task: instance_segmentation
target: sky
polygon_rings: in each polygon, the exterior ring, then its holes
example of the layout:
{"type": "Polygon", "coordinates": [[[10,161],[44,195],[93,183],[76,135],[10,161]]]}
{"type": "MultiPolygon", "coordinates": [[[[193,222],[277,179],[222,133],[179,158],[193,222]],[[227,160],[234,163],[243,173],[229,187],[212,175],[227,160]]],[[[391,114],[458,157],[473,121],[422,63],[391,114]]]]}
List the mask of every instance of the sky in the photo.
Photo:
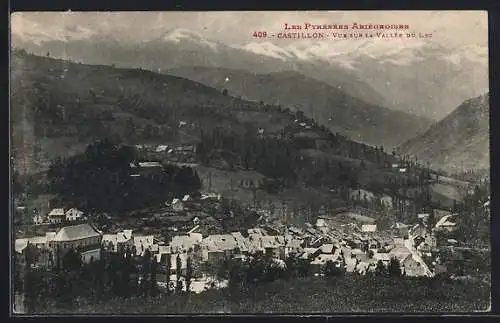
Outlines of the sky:
{"type": "Polygon", "coordinates": [[[284,23],[295,24],[303,24],[307,22],[314,24],[353,24],[408,24],[413,32],[433,33],[432,41],[451,48],[463,45],[487,46],[488,40],[487,11],[321,11],[308,11],[226,12],[217,12],[30,12],[14,13],[11,19],[11,29],[13,33],[22,35],[42,32],[48,36],[77,30],[82,33],[111,35],[116,38],[125,41],[134,41],[147,40],[160,35],[170,29],[183,28],[192,30],[207,38],[219,41],[229,45],[240,45],[255,41],[252,35],[254,31],[280,32],[284,23]]]}

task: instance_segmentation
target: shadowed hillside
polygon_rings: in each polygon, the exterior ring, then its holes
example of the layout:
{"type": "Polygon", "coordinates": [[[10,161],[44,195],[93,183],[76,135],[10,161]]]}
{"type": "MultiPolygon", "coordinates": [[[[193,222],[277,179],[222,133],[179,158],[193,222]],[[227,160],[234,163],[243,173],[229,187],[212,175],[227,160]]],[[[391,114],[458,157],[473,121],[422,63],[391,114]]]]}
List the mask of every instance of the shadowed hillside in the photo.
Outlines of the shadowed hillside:
{"type": "Polygon", "coordinates": [[[483,95],[463,102],[458,108],[445,118],[434,125],[422,135],[408,141],[401,146],[402,152],[416,156],[426,162],[430,162],[433,167],[456,172],[473,169],[488,169],[490,164],[489,149],[489,94],[483,95]]]}

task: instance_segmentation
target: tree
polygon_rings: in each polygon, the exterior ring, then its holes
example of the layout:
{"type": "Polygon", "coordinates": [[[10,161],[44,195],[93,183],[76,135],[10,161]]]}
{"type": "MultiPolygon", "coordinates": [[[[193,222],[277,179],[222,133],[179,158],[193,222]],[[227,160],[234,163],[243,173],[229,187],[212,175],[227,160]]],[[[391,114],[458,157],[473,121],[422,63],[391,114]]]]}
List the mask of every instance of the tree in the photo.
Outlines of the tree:
{"type": "Polygon", "coordinates": [[[228,96],[228,90],[227,89],[223,89],[222,94],[222,95],[227,96],[228,96]]]}
{"type": "Polygon", "coordinates": [[[182,291],[182,283],[181,279],[182,269],[182,261],[179,253],[176,258],[176,281],[177,279],[176,286],[176,292],[178,292],[178,293],[182,291]]]}
{"type": "Polygon", "coordinates": [[[376,265],[375,271],[375,275],[378,276],[385,276],[389,273],[387,273],[387,268],[381,260],[379,260],[376,265]]]}
{"type": "Polygon", "coordinates": [[[389,276],[394,277],[401,277],[402,275],[401,265],[399,260],[395,257],[394,257],[392,258],[391,259],[388,268],[388,272],[389,276]]]}
{"type": "Polygon", "coordinates": [[[63,269],[68,272],[74,271],[78,271],[82,268],[83,264],[82,260],[81,255],[80,253],[72,249],[69,249],[63,257],[62,261],[63,269]]]}
{"type": "Polygon", "coordinates": [[[334,277],[340,276],[344,273],[343,272],[341,265],[337,262],[331,261],[332,260],[328,261],[327,261],[325,265],[324,272],[325,276],[330,276],[328,277],[336,276],[334,277]]]}
{"type": "Polygon", "coordinates": [[[190,257],[187,258],[186,275],[186,291],[188,292],[190,291],[190,287],[193,274],[193,267],[192,258],[190,257]]]}
{"type": "Polygon", "coordinates": [[[429,213],[429,215],[427,221],[427,229],[429,232],[430,234],[434,228],[437,222],[435,216],[435,214],[434,209],[431,209],[429,213]]]}
{"type": "Polygon", "coordinates": [[[156,295],[157,289],[157,271],[158,263],[157,265],[156,257],[152,257],[151,264],[151,276],[150,281],[151,285],[150,287],[151,293],[153,296],[156,295]]]}

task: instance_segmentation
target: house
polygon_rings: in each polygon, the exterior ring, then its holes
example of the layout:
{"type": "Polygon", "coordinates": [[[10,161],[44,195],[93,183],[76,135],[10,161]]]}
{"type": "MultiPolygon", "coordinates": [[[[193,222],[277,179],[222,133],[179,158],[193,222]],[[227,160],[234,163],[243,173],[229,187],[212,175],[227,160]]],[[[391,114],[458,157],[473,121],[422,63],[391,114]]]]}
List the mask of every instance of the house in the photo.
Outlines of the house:
{"type": "Polygon", "coordinates": [[[431,245],[430,245],[424,241],[421,242],[421,243],[417,245],[416,249],[420,254],[421,255],[431,256],[432,254],[431,255],[432,250],[431,245]]]}
{"type": "Polygon", "coordinates": [[[381,204],[386,207],[388,208],[392,208],[393,206],[392,197],[391,197],[387,195],[383,195],[380,199],[381,204]]]}
{"type": "Polygon", "coordinates": [[[54,264],[54,254],[52,250],[48,248],[45,244],[42,245],[38,244],[34,244],[29,241],[32,239],[17,239],[15,243],[15,256],[16,260],[20,265],[24,267],[27,263],[32,268],[51,268],[54,264]]]}
{"type": "Polygon", "coordinates": [[[222,234],[218,235],[211,235],[201,241],[202,258],[204,261],[215,262],[219,262],[229,258],[234,254],[239,254],[240,252],[236,238],[230,234],[222,234]]]}
{"type": "Polygon", "coordinates": [[[357,263],[355,267],[355,271],[362,275],[364,275],[369,272],[374,272],[376,268],[377,262],[378,261],[372,258],[364,257],[362,258],[357,258],[357,263]]]}
{"type": "Polygon", "coordinates": [[[305,247],[307,248],[303,248],[303,253],[301,256],[302,259],[311,259],[317,257],[320,253],[321,255],[321,249],[319,248],[311,248],[305,247]]]}
{"type": "Polygon", "coordinates": [[[77,225],[67,226],[60,229],[55,235],[53,239],[49,244],[49,247],[55,250],[55,254],[62,257],[71,249],[79,251],[82,257],[82,261],[85,263],[100,259],[100,252],[102,236],[94,227],[89,224],[79,224],[77,225]]]}
{"type": "Polygon", "coordinates": [[[47,217],[49,221],[49,223],[55,224],[59,224],[62,223],[65,219],[65,213],[63,208],[55,208],[50,211],[47,217]]]}
{"type": "Polygon", "coordinates": [[[379,249],[381,245],[379,241],[376,239],[369,239],[368,244],[368,249],[377,250],[379,249]]]}
{"type": "Polygon", "coordinates": [[[311,269],[313,273],[318,273],[322,272],[327,262],[331,261],[332,262],[336,262],[340,260],[341,258],[339,253],[337,252],[338,253],[326,254],[320,254],[314,258],[312,262],[310,263],[311,265],[311,269]]]}
{"type": "Polygon", "coordinates": [[[195,216],[192,221],[193,221],[193,224],[197,226],[199,226],[200,222],[200,221],[199,217],[195,216]]]}
{"type": "Polygon", "coordinates": [[[84,215],[84,212],[79,210],[75,208],[72,208],[65,212],[66,221],[68,221],[70,222],[82,220],[84,215]]]}
{"type": "Polygon", "coordinates": [[[322,254],[333,254],[336,249],[335,248],[333,244],[323,244],[320,248],[322,254]]]}
{"type": "Polygon", "coordinates": [[[408,239],[409,235],[409,229],[408,225],[404,224],[400,222],[397,222],[396,224],[391,227],[393,229],[395,236],[400,237],[398,238],[408,239]]]}
{"type": "Polygon", "coordinates": [[[424,267],[412,257],[411,253],[410,255],[406,256],[402,261],[400,259],[401,266],[406,276],[414,277],[427,275],[424,267]]]}
{"type": "Polygon", "coordinates": [[[221,195],[220,194],[212,193],[208,193],[206,194],[202,194],[201,196],[201,200],[211,199],[212,200],[219,200],[221,199],[221,195]]]}
{"type": "Polygon", "coordinates": [[[183,202],[179,199],[178,198],[174,198],[172,201],[171,205],[173,210],[176,211],[183,211],[184,207],[184,206],[183,202]]]}
{"type": "Polygon", "coordinates": [[[45,218],[40,214],[35,214],[33,217],[33,223],[36,225],[40,225],[44,223],[45,222],[45,218]]]}
{"type": "Polygon", "coordinates": [[[165,152],[168,148],[168,146],[166,145],[158,145],[155,151],[158,152],[165,152]]]}
{"type": "Polygon", "coordinates": [[[414,238],[419,236],[424,237],[426,236],[427,232],[427,230],[424,225],[420,224],[418,224],[414,226],[409,230],[409,234],[414,238]]]}
{"type": "Polygon", "coordinates": [[[435,228],[437,230],[444,230],[449,231],[449,232],[454,230],[456,226],[456,223],[450,221],[450,219],[453,215],[454,214],[450,214],[445,216],[444,216],[436,223],[435,228]]]}
{"type": "Polygon", "coordinates": [[[261,242],[262,240],[262,248],[263,248],[266,255],[269,255],[276,258],[283,259],[285,254],[285,240],[283,236],[263,236],[261,242]]]}
{"type": "Polygon", "coordinates": [[[157,262],[162,264],[166,264],[167,260],[168,262],[167,258],[171,257],[172,253],[172,250],[170,246],[169,245],[167,246],[159,246],[158,251],[157,255],[156,253],[157,262]]]}
{"type": "Polygon", "coordinates": [[[201,244],[203,238],[201,233],[194,233],[192,232],[185,235],[180,235],[174,236],[169,244],[170,248],[171,248],[173,253],[178,253],[187,252],[191,250],[194,250],[196,246],[201,244]]]}
{"type": "Polygon", "coordinates": [[[393,238],[393,242],[395,246],[404,246],[404,238],[402,237],[394,236],[393,238]]]}
{"type": "Polygon", "coordinates": [[[134,235],[133,238],[133,244],[135,247],[136,251],[136,255],[144,255],[144,252],[148,249],[153,252],[155,241],[154,236],[152,235],[134,235]]]}
{"type": "Polygon", "coordinates": [[[420,220],[424,222],[427,221],[428,217],[429,219],[429,214],[427,213],[420,213],[422,214],[418,214],[417,217],[420,220]]]}
{"type": "Polygon", "coordinates": [[[252,248],[252,246],[247,239],[246,240],[240,232],[233,232],[231,234],[235,240],[236,242],[237,248],[239,249],[240,253],[245,255],[253,251],[252,248]]]}
{"type": "Polygon", "coordinates": [[[303,241],[295,238],[291,235],[287,235],[286,237],[285,235],[285,257],[288,257],[292,254],[297,254],[301,253],[303,249],[302,246],[303,241]]]}
{"type": "Polygon", "coordinates": [[[391,258],[395,257],[397,259],[401,262],[405,260],[410,254],[411,257],[411,251],[406,248],[407,247],[400,246],[396,246],[396,247],[392,249],[389,253],[389,254],[391,258]]]}
{"type": "Polygon", "coordinates": [[[109,251],[115,252],[124,251],[128,249],[132,249],[134,245],[134,241],[133,237],[132,230],[124,230],[116,234],[104,234],[102,237],[102,244],[105,249],[109,251]]]}
{"type": "Polygon", "coordinates": [[[186,253],[171,253],[170,256],[170,272],[175,275],[179,274],[181,275],[185,274],[187,268],[188,254],[186,253]],[[180,268],[178,268],[178,267],[178,262],[180,266],[180,268]]]}
{"type": "Polygon", "coordinates": [[[365,261],[369,258],[368,257],[365,252],[360,249],[352,249],[351,252],[351,258],[355,258],[359,261],[365,261]]]}
{"type": "Polygon", "coordinates": [[[360,214],[352,212],[346,212],[338,215],[339,217],[343,219],[345,218],[349,218],[362,223],[369,224],[375,224],[376,219],[370,217],[364,216],[360,214]]]}
{"type": "Polygon", "coordinates": [[[186,202],[191,200],[191,199],[190,195],[184,195],[183,199],[182,197],[182,202],[186,202]]]}
{"type": "Polygon", "coordinates": [[[136,162],[130,163],[130,165],[131,169],[135,171],[138,175],[142,176],[146,176],[152,178],[160,177],[163,172],[163,167],[161,163],[159,162],[151,161],[147,161],[145,162],[136,162]]]}
{"type": "Polygon", "coordinates": [[[361,231],[364,232],[375,232],[377,231],[377,227],[376,224],[363,224],[361,227],[361,231]]]}
{"type": "Polygon", "coordinates": [[[392,256],[388,253],[374,253],[373,258],[374,260],[378,262],[378,261],[382,261],[385,265],[389,264],[391,257],[392,256]]]}
{"type": "Polygon", "coordinates": [[[316,223],[316,227],[319,228],[328,227],[328,226],[325,220],[320,218],[318,219],[317,219],[316,223]]]}
{"type": "Polygon", "coordinates": [[[192,145],[192,144],[190,145],[184,145],[176,147],[175,150],[178,153],[185,154],[196,153],[196,145],[192,145]]]}

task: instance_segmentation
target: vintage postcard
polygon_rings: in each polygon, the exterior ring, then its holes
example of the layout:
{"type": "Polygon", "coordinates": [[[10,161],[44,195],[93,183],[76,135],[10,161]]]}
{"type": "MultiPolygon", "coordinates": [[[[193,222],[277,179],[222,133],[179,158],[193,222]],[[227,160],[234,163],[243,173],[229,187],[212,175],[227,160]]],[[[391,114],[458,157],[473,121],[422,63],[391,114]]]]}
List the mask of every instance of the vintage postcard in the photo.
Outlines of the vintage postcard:
{"type": "Polygon", "coordinates": [[[484,11],[413,11],[179,12],[19,12],[11,15],[10,89],[11,137],[11,308],[14,315],[111,314],[261,314],[429,312],[452,313],[489,311],[491,278],[490,237],[488,14],[484,11]]]}

